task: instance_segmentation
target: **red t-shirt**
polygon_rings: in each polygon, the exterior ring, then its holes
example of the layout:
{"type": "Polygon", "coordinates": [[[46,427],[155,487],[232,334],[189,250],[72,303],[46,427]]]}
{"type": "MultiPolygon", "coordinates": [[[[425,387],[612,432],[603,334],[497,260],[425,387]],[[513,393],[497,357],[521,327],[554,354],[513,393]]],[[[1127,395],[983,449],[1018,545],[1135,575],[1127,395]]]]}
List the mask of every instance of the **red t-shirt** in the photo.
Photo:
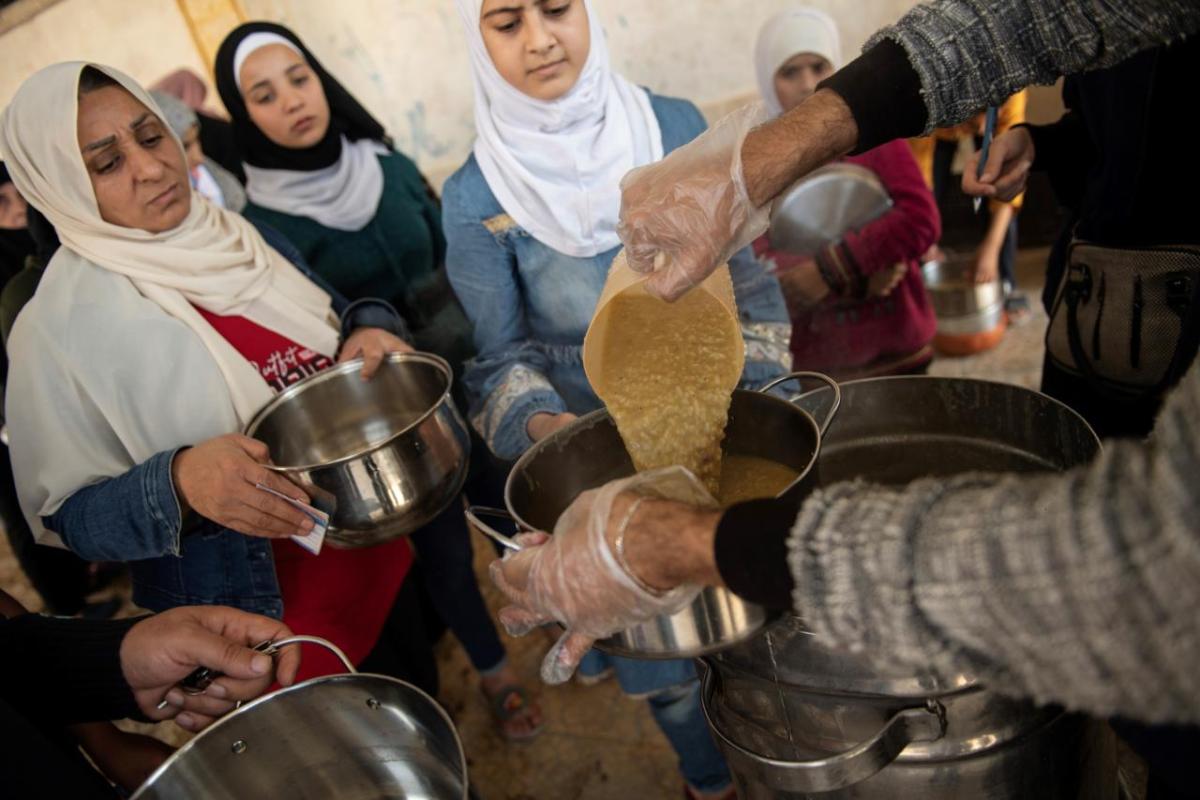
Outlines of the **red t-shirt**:
{"type": "MultiPolygon", "coordinates": [[[[296,633],[323,637],[340,646],[357,666],[374,647],[412,561],[412,551],[406,537],[379,545],[360,549],[338,549],[326,545],[316,557],[289,539],[272,539],[276,571],[284,604],[284,622],[296,633]]],[[[283,336],[241,316],[220,316],[198,308],[199,313],[240,353],[256,367],[266,382],[277,392],[334,364],[332,357],[308,349],[283,336]]],[[[344,672],[344,666],[323,648],[305,648],[299,679],[344,672]]]]}

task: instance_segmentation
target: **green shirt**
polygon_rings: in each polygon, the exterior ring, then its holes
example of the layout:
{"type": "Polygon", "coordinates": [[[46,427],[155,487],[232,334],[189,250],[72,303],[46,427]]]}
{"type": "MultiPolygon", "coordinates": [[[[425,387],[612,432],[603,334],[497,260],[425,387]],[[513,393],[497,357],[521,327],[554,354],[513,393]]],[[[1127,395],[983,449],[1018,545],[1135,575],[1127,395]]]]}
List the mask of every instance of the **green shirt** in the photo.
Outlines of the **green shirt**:
{"type": "Polygon", "coordinates": [[[442,266],[445,252],[440,207],[414,163],[404,155],[394,152],[379,156],[384,176],[384,189],[376,215],[365,227],[355,232],[329,228],[311,218],[291,215],[249,203],[243,212],[248,219],[268,225],[288,238],[303,256],[310,268],[350,300],[373,297],[390,301],[402,315],[413,334],[415,347],[445,357],[459,376],[463,362],[474,355],[469,324],[452,291],[442,266]]]}

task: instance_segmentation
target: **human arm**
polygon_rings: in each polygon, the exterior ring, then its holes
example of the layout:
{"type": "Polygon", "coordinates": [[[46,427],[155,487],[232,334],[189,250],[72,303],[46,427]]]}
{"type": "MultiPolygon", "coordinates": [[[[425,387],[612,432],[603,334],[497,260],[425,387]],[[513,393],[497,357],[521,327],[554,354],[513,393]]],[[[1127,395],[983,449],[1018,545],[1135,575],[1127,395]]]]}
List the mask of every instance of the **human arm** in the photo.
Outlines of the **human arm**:
{"type": "Polygon", "coordinates": [[[712,134],[654,164],[631,172],[624,180],[620,232],[630,252],[631,268],[656,273],[647,288],[669,300],[680,296],[763,230],[765,206],[794,181],[830,160],[851,151],[863,152],[893,139],[912,136],[957,123],[989,105],[998,105],[1015,91],[1033,83],[1050,83],[1064,74],[1108,66],[1140,50],[1185,36],[1200,27],[1200,9],[1186,0],[1143,0],[1136,2],[1069,0],[1048,5],[1029,0],[936,0],[913,9],[896,24],[877,33],[861,56],[822,83],[814,95],[786,114],[751,131],[755,121],[743,118],[731,126],[716,125],[712,134]]]}
{"type": "MultiPolygon", "coordinates": [[[[751,600],[775,605],[787,593],[811,630],[832,646],[864,651],[880,661],[949,677],[967,672],[996,690],[1104,715],[1118,714],[1152,722],[1200,722],[1200,638],[1194,618],[1200,594],[1199,498],[1191,486],[1200,467],[1200,370],[1192,369],[1167,401],[1151,443],[1114,442],[1090,465],[1055,476],[965,476],[919,481],[900,489],[845,483],[809,497],[796,518],[791,509],[742,507],[697,518],[693,509],[658,507],[654,517],[635,517],[626,534],[627,563],[635,577],[657,589],[689,582],[722,583],[751,600]]],[[[519,554],[522,564],[496,566],[509,586],[522,587],[538,549],[519,554]]],[[[604,615],[607,601],[598,598],[587,612],[594,619],[604,615]]],[[[571,554],[558,552],[557,564],[573,564],[571,554]]],[[[595,598],[620,591],[611,582],[595,598]]],[[[615,631],[626,621],[609,617],[615,631]]]]}
{"type": "Polygon", "coordinates": [[[176,720],[193,731],[210,722],[214,716],[231,709],[236,701],[255,698],[274,680],[290,686],[300,662],[294,647],[282,651],[274,668],[270,658],[248,649],[259,642],[290,636],[290,630],[278,621],[232,609],[213,606],[175,609],[143,618],[101,621],[26,615],[0,620],[0,648],[7,656],[0,660],[0,681],[6,702],[31,717],[64,723],[142,717],[154,720],[174,718],[182,712],[189,716],[176,720]],[[186,696],[174,686],[200,665],[226,673],[202,695],[186,696]],[[171,701],[164,710],[156,707],[164,697],[171,701]]]}
{"type": "Polygon", "coordinates": [[[976,283],[988,283],[996,280],[999,274],[1000,258],[1009,226],[1015,213],[1014,206],[1007,203],[997,203],[991,207],[988,229],[976,250],[969,275],[976,283]]]}
{"type": "Polygon", "coordinates": [[[189,512],[244,534],[277,538],[308,533],[313,524],[308,515],[255,486],[260,483],[305,503],[308,496],[295,485],[263,466],[270,458],[265,444],[244,436],[233,434],[204,441],[193,447],[165,451],[115,477],[94,482],[75,491],[42,523],[61,537],[68,547],[85,559],[96,561],[126,561],[180,554],[180,539],[190,527],[189,512]]]}
{"type": "Polygon", "coordinates": [[[461,175],[451,179],[445,188],[443,221],[447,243],[446,272],[472,326],[478,356],[466,364],[463,378],[470,400],[470,421],[498,458],[515,459],[535,442],[532,433],[546,434],[550,423],[560,422],[567,406],[547,378],[549,359],[530,341],[516,259],[503,240],[487,228],[476,208],[469,206],[461,175]]]}

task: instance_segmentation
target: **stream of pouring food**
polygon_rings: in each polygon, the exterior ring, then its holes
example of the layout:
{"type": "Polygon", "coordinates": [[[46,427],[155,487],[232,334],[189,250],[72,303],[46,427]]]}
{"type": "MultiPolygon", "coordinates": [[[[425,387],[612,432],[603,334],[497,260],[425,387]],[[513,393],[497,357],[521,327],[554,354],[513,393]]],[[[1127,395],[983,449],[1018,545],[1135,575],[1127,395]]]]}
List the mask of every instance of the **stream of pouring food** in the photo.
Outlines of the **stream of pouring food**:
{"type": "MultiPolygon", "coordinates": [[[[737,454],[723,458],[722,447],[733,392],[739,376],[745,348],[735,309],[729,308],[713,291],[693,290],[674,303],[664,302],[635,286],[613,296],[604,311],[608,318],[599,352],[605,375],[602,396],[638,472],[678,465],[689,469],[722,506],[751,499],[775,496],[799,476],[797,472],[774,461],[737,454]]],[[[727,291],[732,303],[732,286],[726,274],[727,291]]]]}

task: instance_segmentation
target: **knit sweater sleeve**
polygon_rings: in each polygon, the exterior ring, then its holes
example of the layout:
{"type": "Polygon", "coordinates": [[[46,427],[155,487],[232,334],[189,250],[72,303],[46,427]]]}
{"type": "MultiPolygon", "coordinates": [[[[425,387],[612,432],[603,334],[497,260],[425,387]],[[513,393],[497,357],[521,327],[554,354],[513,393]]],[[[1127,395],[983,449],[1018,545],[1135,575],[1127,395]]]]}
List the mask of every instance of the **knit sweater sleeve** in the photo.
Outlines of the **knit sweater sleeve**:
{"type": "Polygon", "coordinates": [[[1013,93],[1030,85],[1052,83],[1061,76],[1111,66],[1144,49],[1174,41],[1200,30],[1200,5],[1190,0],[939,0],[932,0],[911,10],[894,25],[877,32],[866,44],[867,52],[886,39],[901,44],[918,76],[928,114],[925,132],[956,123],[990,105],[998,106],[1013,93]]]}
{"type": "Polygon", "coordinates": [[[1200,369],[1192,369],[1168,400],[1150,443],[1115,442],[1091,465],[1058,476],[992,477],[978,475],[918,482],[899,490],[842,484],[808,500],[795,523],[788,546],[796,609],[816,633],[835,645],[869,653],[874,658],[950,676],[967,671],[996,690],[1104,715],[1119,714],[1151,722],[1199,722],[1200,714],[1200,630],[1195,621],[1200,598],[1200,498],[1193,481],[1200,472],[1200,369]]]}

